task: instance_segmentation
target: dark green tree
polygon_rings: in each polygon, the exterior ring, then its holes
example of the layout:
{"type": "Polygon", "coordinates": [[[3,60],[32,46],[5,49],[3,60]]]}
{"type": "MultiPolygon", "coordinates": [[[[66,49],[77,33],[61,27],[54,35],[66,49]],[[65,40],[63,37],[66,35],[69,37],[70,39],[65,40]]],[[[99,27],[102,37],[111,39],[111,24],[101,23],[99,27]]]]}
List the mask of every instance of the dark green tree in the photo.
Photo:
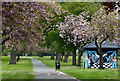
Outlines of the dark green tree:
{"type": "Polygon", "coordinates": [[[90,20],[91,20],[91,17],[94,13],[95,11],[96,13],[97,9],[98,11],[101,6],[101,3],[99,2],[94,3],[96,2],[63,2],[65,3],[60,3],[61,6],[63,6],[61,7],[74,15],[78,15],[82,13],[83,12],[89,12],[87,19],[90,20]]]}
{"type": "Polygon", "coordinates": [[[65,43],[63,39],[59,36],[59,31],[57,30],[54,31],[49,31],[46,37],[46,39],[44,45],[53,50],[54,50],[54,54],[55,52],[57,57],[57,55],[60,56],[60,54],[65,55],[63,54],[65,50],[65,43]]]}

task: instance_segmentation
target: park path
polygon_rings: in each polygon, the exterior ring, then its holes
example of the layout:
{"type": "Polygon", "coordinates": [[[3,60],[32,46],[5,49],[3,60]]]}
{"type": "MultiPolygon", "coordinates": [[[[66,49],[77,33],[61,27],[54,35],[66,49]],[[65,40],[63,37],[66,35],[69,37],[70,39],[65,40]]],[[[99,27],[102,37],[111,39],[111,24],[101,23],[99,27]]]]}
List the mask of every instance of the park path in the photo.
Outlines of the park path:
{"type": "Polygon", "coordinates": [[[25,57],[31,59],[33,64],[33,70],[35,74],[35,78],[38,79],[52,79],[57,80],[55,79],[60,80],[61,78],[61,81],[65,80],[64,81],[70,80],[68,81],[81,81],[79,80],[78,80],[72,77],[65,75],[63,72],[57,71],[54,69],[48,67],[39,60],[31,57],[25,57]]]}

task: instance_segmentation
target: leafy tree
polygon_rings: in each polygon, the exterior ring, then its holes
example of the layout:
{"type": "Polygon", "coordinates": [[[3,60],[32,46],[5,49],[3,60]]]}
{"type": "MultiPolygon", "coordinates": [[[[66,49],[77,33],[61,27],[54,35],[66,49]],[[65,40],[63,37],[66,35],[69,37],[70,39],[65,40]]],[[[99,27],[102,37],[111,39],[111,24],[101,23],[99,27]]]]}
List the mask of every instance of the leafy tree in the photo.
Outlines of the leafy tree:
{"type": "MultiPolygon", "coordinates": [[[[62,8],[66,9],[64,10],[69,10],[67,11],[74,15],[77,15],[82,14],[82,15],[84,18],[85,19],[88,21],[91,21],[93,13],[94,14],[98,9],[99,11],[100,6],[101,8],[101,3],[87,2],[86,3],[82,2],[64,2],[59,4],[63,7],[62,8]],[[86,12],[90,14],[85,14],[86,12]]],[[[82,51],[81,51],[78,57],[78,65],[80,65],[80,60],[82,55],[82,51]]],[[[74,48],[76,47],[72,47],[73,45],[69,43],[68,47],[66,48],[71,47],[68,49],[74,48]]],[[[74,57],[75,59],[75,56],[74,57]]]]}
{"type": "Polygon", "coordinates": [[[59,28],[60,32],[60,36],[65,39],[67,39],[67,41],[66,41],[70,46],[72,48],[71,50],[73,54],[73,58],[72,63],[74,65],[76,65],[76,50],[81,47],[81,48],[86,44],[92,40],[91,37],[91,31],[90,33],[91,29],[89,25],[89,22],[85,21],[83,15],[86,15],[86,13],[83,13],[77,16],[73,15],[69,15],[65,17],[65,21],[62,23],[60,23],[59,28]]]}
{"type": "Polygon", "coordinates": [[[2,53],[2,55],[6,56],[10,54],[10,51],[9,50],[5,48],[2,53]]]}
{"type": "MultiPolygon", "coordinates": [[[[16,53],[23,49],[23,47],[25,47],[27,48],[27,52],[31,52],[33,49],[33,47],[41,43],[44,39],[44,37],[42,36],[47,27],[48,27],[52,24],[49,23],[55,19],[53,19],[51,18],[55,16],[54,15],[52,12],[54,11],[54,13],[59,14],[62,12],[59,6],[52,2],[19,2],[3,2],[2,5],[2,11],[3,31],[2,35],[3,39],[1,43],[3,43],[1,44],[7,48],[7,49],[11,50],[11,51],[16,53]]],[[[11,54],[14,59],[16,58],[16,54],[13,53],[11,54]]],[[[16,61],[13,60],[12,63],[10,60],[10,64],[16,64],[16,61]]],[[[11,59],[12,61],[12,58],[11,59]]]]}
{"type": "Polygon", "coordinates": [[[116,44],[120,44],[119,40],[120,42],[119,35],[119,29],[118,25],[119,23],[116,17],[116,11],[112,12],[108,13],[110,14],[106,14],[106,12],[102,9],[99,10],[99,11],[94,14],[92,20],[91,19],[92,34],[91,34],[95,41],[95,44],[97,48],[97,52],[100,57],[100,69],[103,69],[103,65],[102,50],[102,43],[107,40],[108,40],[116,44]]]}
{"type": "Polygon", "coordinates": [[[96,13],[97,9],[98,11],[101,6],[101,5],[98,1],[97,3],[93,2],[63,2],[65,3],[60,3],[62,7],[63,8],[74,15],[78,15],[82,13],[83,12],[89,12],[89,14],[87,16],[87,20],[91,20],[91,17],[94,13],[95,11],[96,13]]]}
{"type": "Polygon", "coordinates": [[[57,30],[54,31],[49,31],[46,37],[46,41],[45,41],[44,45],[51,49],[53,49],[55,53],[59,53],[55,55],[58,55],[64,52],[65,50],[65,43],[61,37],[59,35],[59,31],[57,30]]]}

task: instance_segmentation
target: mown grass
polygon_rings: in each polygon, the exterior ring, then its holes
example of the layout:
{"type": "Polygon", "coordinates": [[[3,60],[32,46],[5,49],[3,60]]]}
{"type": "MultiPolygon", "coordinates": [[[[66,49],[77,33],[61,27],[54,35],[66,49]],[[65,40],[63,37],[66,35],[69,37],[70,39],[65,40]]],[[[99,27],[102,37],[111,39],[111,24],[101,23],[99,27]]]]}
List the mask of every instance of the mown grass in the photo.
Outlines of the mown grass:
{"type": "MultiPolygon", "coordinates": [[[[96,69],[80,69],[80,67],[78,66],[72,66],[71,62],[72,64],[72,57],[69,57],[68,62],[66,63],[61,62],[61,69],[58,71],[61,71],[70,76],[74,77],[78,79],[84,79],[81,81],[88,81],[91,79],[95,79],[94,81],[96,81],[96,79],[101,79],[102,79],[101,81],[105,80],[104,79],[109,79],[106,81],[110,80],[108,81],[116,81],[118,78],[118,74],[119,76],[118,72],[118,68],[116,69],[106,69],[102,70],[96,69]],[[88,79],[89,79],[89,80],[85,80],[88,79]],[[65,68],[67,69],[64,69],[65,68]]],[[[51,60],[49,56],[44,56],[43,58],[34,56],[34,58],[41,60],[41,61],[49,67],[51,68],[55,68],[55,60],[51,60]]],[[[119,62],[118,62],[120,66],[120,56],[119,58],[119,62]]]]}
{"type": "Polygon", "coordinates": [[[65,73],[70,76],[74,77],[78,79],[118,79],[118,73],[117,69],[106,69],[102,70],[96,69],[67,69],[63,70],[59,70],[65,73]]]}
{"type": "MultiPolygon", "coordinates": [[[[36,56],[31,56],[42,61],[42,63],[46,64],[47,66],[51,68],[55,68],[55,60],[51,59],[50,60],[50,56],[44,56],[43,58],[36,56]]],[[[73,66],[72,63],[72,57],[70,56],[68,60],[68,62],[60,62],[61,67],[60,65],[61,69],[67,69],[68,67],[68,69],[72,68],[76,68],[76,69],[81,67],[73,66]]]]}
{"type": "Polygon", "coordinates": [[[19,62],[16,63],[18,64],[12,65],[8,64],[9,60],[9,56],[2,56],[2,79],[34,79],[33,71],[32,70],[33,66],[30,59],[25,58],[21,58],[19,62]]]}

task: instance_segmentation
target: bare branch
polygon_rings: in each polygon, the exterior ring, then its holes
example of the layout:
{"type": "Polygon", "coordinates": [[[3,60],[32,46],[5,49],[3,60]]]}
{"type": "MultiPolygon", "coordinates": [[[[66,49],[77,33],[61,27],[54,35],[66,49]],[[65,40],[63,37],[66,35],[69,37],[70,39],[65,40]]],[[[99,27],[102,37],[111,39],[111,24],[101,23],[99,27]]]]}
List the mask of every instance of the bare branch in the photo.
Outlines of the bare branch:
{"type": "Polygon", "coordinates": [[[106,33],[105,32],[106,36],[100,43],[100,47],[101,47],[102,43],[108,39],[109,37],[110,36],[106,33]]]}
{"type": "Polygon", "coordinates": [[[98,39],[96,35],[95,38],[95,44],[97,48],[99,48],[99,44],[98,46],[97,39],[98,39]]]}

